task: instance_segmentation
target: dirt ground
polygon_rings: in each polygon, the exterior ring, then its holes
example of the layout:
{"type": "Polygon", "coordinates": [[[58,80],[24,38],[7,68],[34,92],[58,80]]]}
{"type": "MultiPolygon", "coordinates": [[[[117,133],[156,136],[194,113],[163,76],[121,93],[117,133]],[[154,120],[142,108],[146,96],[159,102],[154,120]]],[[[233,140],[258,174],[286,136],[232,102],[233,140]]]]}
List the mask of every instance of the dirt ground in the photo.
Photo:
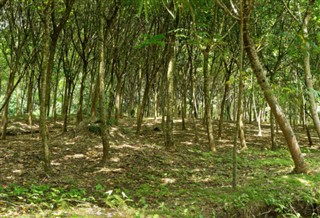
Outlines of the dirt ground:
{"type": "MultiPolygon", "coordinates": [[[[36,184],[53,184],[63,188],[76,187],[83,188],[89,191],[95,189],[96,184],[102,184],[112,190],[119,188],[127,190],[137,190],[142,184],[153,183],[155,188],[160,184],[174,184],[177,177],[172,176],[177,169],[177,174],[185,169],[192,169],[193,174],[177,175],[189,181],[179,181],[175,188],[182,188],[198,181],[192,181],[192,175],[205,168],[212,172],[222,172],[222,174],[230,174],[226,169],[217,169],[217,165],[191,158],[192,155],[196,155],[200,152],[207,152],[206,143],[207,139],[202,122],[198,120],[199,134],[199,141],[194,143],[194,132],[191,123],[187,123],[187,130],[181,131],[181,120],[174,120],[174,132],[175,148],[169,151],[164,149],[164,139],[162,131],[154,131],[155,126],[161,128],[160,120],[146,119],[140,135],[135,135],[135,119],[126,118],[120,121],[119,126],[110,126],[110,159],[106,167],[99,166],[102,155],[102,146],[99,134],[92,131],[85,125],[76,126],[70,123],[67,133],[62,133],[62,123],[49,124],[53,171],[51,175],[44,174],[42,163],[42,151],[38,132],[31,135],[27,125],[22,121],[10,122],[9,127],[10,131],[6,140],[0,140],[0,185],[4,187],[14,183],[19,185],[36,184]],[[162,178],[157,183],[154,178],[162,178]]],[[[262,136],[257,135],[258,131],[257,124],[246,124],[246,140],[249,147],[254,146],[264,150],[270,147],[270,133],[268,125],[262,125],[262,136]]],[[[234,123],[225,123],[222,140],[217,141],[217,152],[229,152],[232,148],[234,128],[234,123]]],[[[309,146],[306,134],[302,127],[297,127],[296,132],[301,146],[309,146]]],[[[221,186],[230,187],[227,181],[206,181],[204,177],[203,183],[207,186],[221,186]]],[[[280,131],[276,136],[278,146],[286,146],[280,131]]],[[[159,200],[151,197],[147,199],[150,205],[155,205],[159,200]]],[[[312,131],[315,149],[319,146],[319,141],[312,131]]],[[[218,125],[214,123],[215,131],[218,125]]],[[[37,130],[37,124],[33,130],[37,130]]]]}

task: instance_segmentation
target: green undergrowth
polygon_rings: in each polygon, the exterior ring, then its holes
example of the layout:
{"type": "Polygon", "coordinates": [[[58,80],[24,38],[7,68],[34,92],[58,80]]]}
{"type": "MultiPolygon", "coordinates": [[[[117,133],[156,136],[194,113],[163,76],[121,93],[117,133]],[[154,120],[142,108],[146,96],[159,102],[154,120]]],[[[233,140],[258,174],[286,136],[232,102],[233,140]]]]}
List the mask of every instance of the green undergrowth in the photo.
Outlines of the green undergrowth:
{"type": "MultiPolygon", "coordinates": [[[[121,182],[118,189],[112,189],[99,183],[90,190],[78,188],[63,188],[52,185],[20,185],[14,184],[7,187],[0,187],[0,204],[2,205],[0,213],[4,215],[13,210],[19,210],[29,214],[34,214],[40,211],[52,211],[52,217],[61,217],[54,215],[54,211],[80,207],[85,204],[96,205],[102,208],[111,209],[117,212],[108,212],[114,217],[255,217],[259,216],[300,217],[319,217],[320,193],[320,173],[316,170],[320,169],[319,150],[312,150],[304,147],[302,151],[306,156],[313,173],[309,175],[301,174],[291,174],[292,168],[292,162],[289,152],[283,148],[276,151],[263,150],[259,148],[251,148],[238,154],[238,183],[236,191],[231,187],[232,177],[232,164],[231,151],[227,151],[214,153],[204,152],[195,149],[190,151],[193,155],[189,168],[183,167],[177,170],[172,165],[172,171],[168,170],[165,174],[152,174],[144,172],[144,182],[130,189],[121,186],[121,182]],[[192,167],[192,163],[199,162],[208,163],[208,169],[203,169],[199,172],[192,167]],[[166,176],[171,178],[168,183],[162,182],[166,176]]],[[[92,216],[72,215],[65,213],[63,217],[90,217],[92,216]]]]}

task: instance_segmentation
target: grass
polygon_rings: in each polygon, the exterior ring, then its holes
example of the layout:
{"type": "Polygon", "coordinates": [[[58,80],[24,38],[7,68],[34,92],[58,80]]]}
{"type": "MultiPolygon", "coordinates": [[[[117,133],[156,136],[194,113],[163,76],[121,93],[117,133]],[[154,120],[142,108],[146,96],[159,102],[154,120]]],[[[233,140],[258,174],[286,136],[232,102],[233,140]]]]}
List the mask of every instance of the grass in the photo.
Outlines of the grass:
{"type": "MultiPolygon", "coordinates": [[[[141,184],[134,190],[126,190],[125,192],[120,189],[109,191],[101,184],[97,184],[92,192],[82,189],[72,188],[66,189],[49,185],[30,185],[20,186],[16,184],[0,188],[1,203],[11,202],[13,206],[20,204],[20,209],[25,206],[25,210],[30,212],[38,210],[54,210],[64,208],[70,208],[81,203],[99,204],[103,207],[131,211],[128,216],[142,217],[148,215],[152,217],[202,217],[215,216],[223,214],[227,216],[233,214],[250,216],[257,211],[252,208],[259,208],[260,213],[267,212],[271,208],[273,212],[284,216],[299,217],[299,213],[295,208],[295,203],[302,202],[306,206],[319,205],[320,197],[320,174],[304,175],[289,174],[292,164],[286,150],[282,149],[276,152],[267,150],[262,152],[258,149],[249,149],[238,156],[239,167],[238,172],[240,180],[237,190],[233,190],[230,186],[231,180],[231,158],[228,152],[212,154],[207,152],[194,156],[192,162],[203,161],[209,164],[223,164],[226,171],[211,172],[211,175],[198,170],[187,169],[182,173],[173,170],[162,175],[176,178],[175,182],[166,184],[161,182],[161,174],[157,177],[153,175],[144,175],[146,182],[141,184]],[[203,211],[203,207],[211,206],[211,210],[203,211]],[[152,198],[152,203],[147,202],[152,198]]],[[[311,166],[318,168],[320,165],[317,159],[309,158],[311,166]]],[[[319,155],[319,151],[304,149],[304,151],[319,155]]],[[[8,203],[6,210],[14,210],[8,203]]]]}
{"type": "MultiPolygon", "coordinates": [[[[249,149],[245,150],[238,154],[238,185],[236,190],[232,190],[232,148],[227,146],[218,148],[216,153],[207,152],[202,144],[178,145],[176,150],[168,152],[161,147],[159,136],[149,131],[141,138],[128,134],[134,130],[128,126],[120,128],[120,133],[126,136],[117,138],[118,142],[112,149],[113,155],[117,161],[108,163],[105,172],[99,168],[87,166],[92,162],[81,159],[64,159],[63,152],[70,156],[72,149],[78,154],[83,153],[76,143],[68,146],[68,151],[62,143],[60,150],[56,147],[58,157],[62,167],[58,173],[50,178],[43,179],[35,172],[29,180],[22,180],[10,185],[0,184],[0,217],[93,217],[97,216],[108,217],[245,217],[263,216],[298,217],[318,217],[320,212],[320,174],[319,149],[303,147],[302,151],[314,173],[309,175],[302,175],[290,174],[293,168],[293,164],[289,152],[285,147],[281,147],[276,152],[248,143],[249,149]],[[76,171],[76,166],[84,163],[82,171],[76,171]],[[62,171],[68,168],[74,169],[70,171],[62,171]],[[119,148],[123,144],[128,146],[124,148],[119,148]]],[[[90,153],[95,156],[83,155],[93,162],[97,163],[95,146],[81,146],[85,149],[90,148],[90,153]]],[[[96,136],[94,134],[89,137],[83,136],[90,139],[96,136]]],[[[34,160],[26,159],[26,164],[34,160]]],[[[193,140],[183,138],[179,140],[193,140]]],[[[7,148],[13,149],[13,146],[7,148]]]]}

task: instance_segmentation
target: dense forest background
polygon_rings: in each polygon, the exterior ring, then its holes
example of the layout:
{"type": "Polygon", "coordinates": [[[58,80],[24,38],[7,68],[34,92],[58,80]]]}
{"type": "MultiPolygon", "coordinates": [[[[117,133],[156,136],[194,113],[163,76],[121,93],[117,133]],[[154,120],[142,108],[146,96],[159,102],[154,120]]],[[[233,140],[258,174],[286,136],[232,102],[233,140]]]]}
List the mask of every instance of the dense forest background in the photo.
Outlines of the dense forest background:
{"type": "MultiPolygon", "coordinates": [[[[317,148],[320,135],[319,107],[320,31],[320,2],[315,0],[294,1],[290,0],[271,1],[251,0],[226,1],[220,0],[142,0],[138,1],[116,0],[112,1],[94,0],[0,0],[0,98],[2,147],[22,134],[39,153],[36,163],[43,167],[41,176],[57,175],[55,155],[55,139],[60,137],[64,144],[68,139],[62,137],[100,137],[100,141],[93,142],[101,145],[96,163],[101,168],[110,166],[110,162],[116,155],[112,150],[112,144],[128,137],[147,137],[147,133],[157,137],[149,139],[161,147],[160,153],[180,152],[181,145],[198,145],[203,153],[214,159],[221,152],[228,152],[232,188],[237,189],[238,156],[245,152],[253,152],[251,146],[257,140],[251,137],[264,137],[260,147],[285,156],[292,173],[311,174],[318,172],[312,160],[305,158],[305,148],[317,148]],[[115,129],[121,130],[117,137],[112,136],[115,129]],[[228,140],[228,149],[224,151],[228,140]]],[[[14,161],[21,158],[20,150],[14,153],[14,161]]],[[[139,139],[135,142],[137,147],[143,142],[139,139]]]]}

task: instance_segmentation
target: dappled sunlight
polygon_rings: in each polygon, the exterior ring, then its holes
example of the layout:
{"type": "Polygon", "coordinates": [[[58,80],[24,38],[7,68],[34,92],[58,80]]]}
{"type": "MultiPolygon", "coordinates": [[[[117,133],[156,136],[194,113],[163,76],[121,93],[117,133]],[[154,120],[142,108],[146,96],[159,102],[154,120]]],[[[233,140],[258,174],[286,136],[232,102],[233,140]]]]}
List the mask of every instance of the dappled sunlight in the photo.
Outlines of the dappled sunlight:
{"type": "Polygon", "coordinates": [[[230,140],[226,139],[219,139],[218,142],[223,143],[230,143],[230,140]]]}
{"type": "MultiPolygon", "coordinates": [[[[100,165],[103,149],[100,135],[86,129],[78,131],[74,135],[72,131],[61,135],[61,128],[54,129],[51,137],[52,153],[52,162],[54,177],[48,177],[41,173],[43,167],[39,162],[41,143],[37,139],[25,141],[22,135],[10,141],[3,141],[3,156],[0,155],[0,162],[1,166],[9,165],[8,169],[3,167],[3,175],[4,184],[10,184],[19,179],[22,183],[34,178],[38,181],[42,181],[45,176],[45,181],[55,184],[62,184],[67,187],[82,187],[92,193],[98,183],[112,190],[125,188],[128,196],[133,197],[135,202],[144,198],[152,208],[165,199],[172,203],[176,199],[185,199],[196,200],[199,195],[203,195],[205,201],[211,201],[205,193],[208,189],[213,190],[212,196],[216,196],[220,190],[230,191],[232,179],[232,158],[233,136],[231,131],[235,128],[226,123],[225,137],[221,140],[217,140],[217,152],[213,153],[208,151],[206,146],[207,138],[201,122],[199,122],[198,143],[194,142],[194,136],[191,126],[187,123],[189,130],[182,132],[179,121],[175,121],[175,129],[174,133],[175,147],[168,150],[163,146],[163,132],[153,131],[153,127],[159,125],[149,118],[143,126],[143,130],[139,136],[135,135],[135,125],[121,121],[121,126],[111,127],[112,134],[109,139],[110,147],[110,156],[105,166],[100,165]],[[17,156],[21,157],[22,166],[16,166],[14,160],[17,156]]],[[[238,170],[238,179],[239,187],[243,188],[252,183],[257,183],[269,187],[275,186],[278,179],[282,179],[285,186],[289,185],[293,179],[289,174],[292,170],[292,166],[289,153],[285,149],[275,152],[264,149],[270,138],[266,136],[260,137],[249,135],[248,140],[248,149],[239,155],[238,170]]],[[[312,186],[312,182],[302,176],[295,180],[295,184],[301,184],[301,186],[312,186]]],[[[319,149],[302,150],[307,154],[307,158],[317,158],[319,149]]],[[[278,141],[282,139],[278,136],[278,141]]],[[[135,122],[134,118],[131,122],[135,122]]]]}
{"type": "Polygon", "coordinates": [[[83,154],[75,154],[71,155],[67,155],[63,158],[67,160],[70,159],[80,159],[85,158],[85,155],[83,154]]]}
{"type": "Polygon", "coordinates": [[[162,178],[161,180],[163,184],[166,184],[164,185],[175,183],[177,180],[173,178],[162,178]]]}
{"type": "Polygon", "coordinates": [[[22,172],[22,170],[20,169],[19,169],[12,170],[12,173],[17,174],[21,174],[22,172]]]}
{"type": "Polygon", "coordinates": [[[61,166],[61,163],[59,162],[57,162],[54,160],[51,161],[52,166],[61,166]]]}
{"type": "Polygon", "coordinates": [[[202,176],[192,175],[190,179],[191,182],[196,183],[205,183],[212,182],[215,180],[210,176],[202,176]]]}
{"type": "Polygon", "coordinates": [[[308,180],[301,178],[294,178],[297,180],[305,186],[311,186],[312,184],[312,182],[308,180]]]}
{"type": "Polygon", "coordinates": [[[118,149],[129,149],[127,148],[134,150],[140,150],[144,148],[141,148],[141,147],[128,144],[120,144],[118,145],[117,145],[113,148],[118,149]]]}
{"type": "Polygon", "coordinates": [[[75,145],[75,141],[68,141],[70,142],[65,142],[65,145],[75,145]]]}
{"type": "Polygon", "coordinates": [[[120,158],[118,157],[112,157],[110,160],[110,161],[115,162],[120,162],[120,158]]]}
{"type": "Polygon", "coordinates": [[[97,170],[96,172],[99,173],[104,172],[109,173],[113,172],[117,173],[124,172],[124,169],[120,168],[112,168],[104,167],[102,168],[97,170]]]}
{"type": "Polygon", "coordinates": [[[280,167],[274,168],[274,172],[278,175],[284,175],[289,173],[292,172],[293,168],[294,167],[289,166],[289,167],[282,166],[280,167]]]}
{"type": "Polygon", "coordinates": [[[182,142],[179,144],[184,145],[193,145],[195,143],[191,142],[185,141],[187,142],[182,142]]]}

